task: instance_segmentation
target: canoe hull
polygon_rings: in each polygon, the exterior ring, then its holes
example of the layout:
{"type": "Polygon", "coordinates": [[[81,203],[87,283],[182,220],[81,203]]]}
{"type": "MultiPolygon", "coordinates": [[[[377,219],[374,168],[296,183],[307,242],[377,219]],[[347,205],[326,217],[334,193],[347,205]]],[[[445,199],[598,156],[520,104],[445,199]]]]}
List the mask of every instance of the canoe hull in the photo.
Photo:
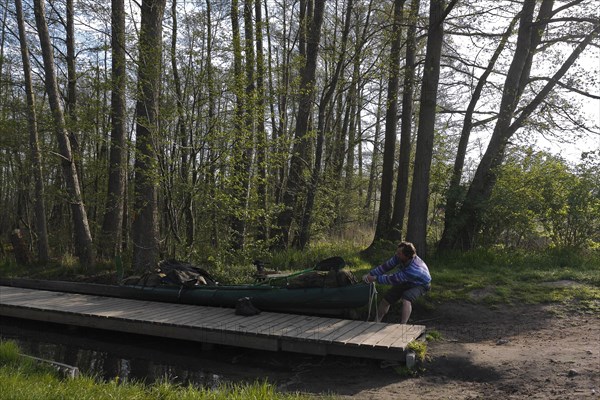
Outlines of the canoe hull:
{"type": "Polygon", "coordinates": [[[261,310],[318,313],[352,309],[368,305],[370,291],[368,285],[361,283],[344,287],[330,288],[287,288],[265,285],[201,286],[189,289],[180,289],[176,287],[158,287],[124,286],[69,282],[26,279],[12,278],[14,279],[0,279],[0,285],[55,291],[144,300],[209,306],[228,307],[235,307],[237,300],[244,297],[250,297],[252,304],[261,310]]]}
{"type": "Polygon", "coordinates": [[[184,289],[165,287],[133,287],[143,293],[142,297],[150,300],[174,302],[210,306],[235,307],[237,300],[248,296],[254,306],[266,310],[313,309],[345,309],[362,307],[368,304],[369,296],[369,287],[363,283],[349,286],[333,288],[296,288],[292,289],[266,286],[241,285],[217,287],[200,287],[188,289],[184,289]]]}

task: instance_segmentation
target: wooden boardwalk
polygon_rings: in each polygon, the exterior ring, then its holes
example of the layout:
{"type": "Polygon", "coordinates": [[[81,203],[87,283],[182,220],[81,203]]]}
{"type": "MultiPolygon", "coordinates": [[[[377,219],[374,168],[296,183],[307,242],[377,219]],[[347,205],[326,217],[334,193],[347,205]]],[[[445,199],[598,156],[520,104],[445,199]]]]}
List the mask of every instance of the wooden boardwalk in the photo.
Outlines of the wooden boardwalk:
{"type": "Polygon", "coordinates": [[[287,351],[318,355],[339,355],[388,360],[405,361],[407,343],[417,338],[425,331],[425,326],[392,324],[267,312],[249,317],[235,315],[234,309],[156,302],[39,290],[5,286],[0,286],[0,316],[12,317],[162,337],[274,351],[287,351]]]}

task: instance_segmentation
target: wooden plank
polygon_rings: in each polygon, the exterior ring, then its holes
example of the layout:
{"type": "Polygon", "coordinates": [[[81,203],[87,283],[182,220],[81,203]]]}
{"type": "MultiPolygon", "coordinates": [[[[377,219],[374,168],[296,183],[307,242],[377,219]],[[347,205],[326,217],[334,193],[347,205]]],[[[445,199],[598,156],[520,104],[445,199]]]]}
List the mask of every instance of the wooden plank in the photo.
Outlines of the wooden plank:
{"type": "Polygon", "coordinates": [[[217,319],[223,318],[224,313],[223,309],[219,308],[203,307],[202,309],[195,311],[188,316],[182,317],[178,324],[183,325],[192,326],[200,328],[205,327],[212,327],[210,321],[217,319]]]}
{"type": "Polygon", "coordinates": [[[188,316],[192,310],[185,308],[179,309],[158,309],[156,313],[153,318],[154,322],[165,324],[176,324],[181,325],[179,322],[188,316]]]}
{"type": "Polygon", "coordinates": [[[327,341],[331,342],[333,338],[337,337],[341,334],[346,332],[361,324],[363,321],[344,320],[340,320],[343,321],[339,325],[336,330],[326,334],[319,339],[322,341],[327,341]]]}
{"type": "MultiPolygon", "coordinates": [[[[36,304],[45,300],[52,297],[52,292],[39,292],[35,293],[21,292],[21,293],[13,291],[13,293],[9,293],[9,295],[0,297],[0,301],[26,305],[27,304],[36,304]]],[[[2,290],[4,293],[4,286],[2,290]]]]}
{"type": "Polygon", "coordinates": [[[374,335],[379,333],[384,330],[386,326],[380,323],[369,323],[366,329],[359,333],[355,335],[344,340],[339,340],[343,343],[349,345],[355,345],[357,346],[363,344],[361,343],[374,335]]]}
{"type": "MultiPolygon", "coordinates": [[[[217,307],[212,310],[207,310],[208,314],[203,312],[199,313],[199,317],[201,317],[202,325],[211,326],[219,323],[233,318],[238,317],[235,313],[234,309],[217,307]]],[[[198,325],[198,322],[186,322],[186,323],[198,325]]],[[[210,309],[210,307],[206,307],[204,308],[210,309]]]]}
{"type": "Polygon", "coordinates": [[[289,338],[299,340],[301,341],[309,339],[317,340],[317,337],[323,336],[323,329],[340,320],[321,317],[311,316],[301,317],[303,316],[296,316],[296,318],[289,321],[278,330],[278,334],[287,339],[289,338]]]}
{"type": "Polygon", "coordinates": [[[315,355],[324,356],[329,353],[328,348],[326,343],[322,342],[312,341],[292,340],[283,338],[280,343],[280,347],[281,351],[292,352],[315,355]]]}
{"type": "Polygon", "coordinates": [[[389,347],[401,347],[405,349],[408,344],[412,341],[418,338],[426,330],[425,326],[416,325],[412,325],[408,332],[406,334],[390,344],[389,347]]]}
{"type": "MultiPolygon", "coordinates": [[[[329,338],[335,331],[348,325],[352,321],[348,320],[337,319],[329,319],[320,326],[313,329],[318,331],[318,336],[320,341],[329,342],[329,338]]],[[[312,332],[308,331],[307,332],[300,334],[299,338],[309,337],[312,336],[316,336],[312,332]]]]}
{"type": "Polygon", "coordinates": [[[317,325],[307,326],[302,330],[297,331],[294,336],[297,339],[306,339],[319,340],[323,337],[331,333],[333,328],[342,322],[340,321],[344,321],[339,319],[326,318],[322,318],[317,325]]]}
{"type": "Polygon", "coordinates": [[[386,360],[403,362],[405,359],[405,352],[401,349],[376,347],[358,346],[350,346],[339,343],[337,344],[330,344],[327,349],[328,354],[345,356],[350,357],[356,357],[382,360],[386,360]]]}
{"type": "Polygon", "coordinates": [[[389,348],[389,343],[394,341],[398,338],[403,336],[405,328],[399,325],[397,326],[390,325],[383,331],[377,335],[373,335],[372,337],[368,338],[362,342],[363,347],[364,346],[381,347],[385,348],[389,348]]]}
{"type": "Polygon", "coordinates": [[[73,298],[62,299],[56,298],[44,308],[53,308],[58,310],[81,313],[92,313],[105,310],[110,307],[110,303],[107,298],[100,298],[85,300],[87,299],[73,298]]]}
{"type": "Polygon", "coordinates": [[[28,289],[0,287],[3,293],[0,297],[0,315],[52,322],[179,339],[275,351],[279,350],[321,355],[333,354],[380,359],[401,360],[407,343],[417,337],[425,330],[425,326],[414,326],[356,321],[320,317],[267,312],[249,317],[235,315],[234,309],[228,308],[208,307],[127,299],[44,291],[28,289]]]}
{"type": "Polygon", "coordinates": [[[238,326],[246,317],[235,314],[233,310],[231,310],[228,312],[220,315],[214,318],[212,318],[203,322],[202,326],[209,327],[220,330],[233,329],[238,326]]]}
{"type": "Polygon", "coordinates": [[[250,334],[245,327],[245,317],[241,316],[239,318],[224,322],[220,322],[212,327],[215,329],[240,332],[244,332],[250,334]]]}
{"type": "Polygon", "coordinates": [[[81,295],[68,294],[67,297],[61,297],[58,293],[52,292],[46,292],[51,294],[55,297],[50,299],[40,308],[49,310],[60,311],[72,313],[89,314],[96,314],[106,316],[106,314],[113,314],[120,308],[122,313],[130,316],[148,313],[152,313],[152,309],[148,308],[148,303],[144,302],[131,303],[126,300],[105,297],[89,296],[82,298],[81,295]]]}
{"type": "Polygon", "coordinates": [[[153,311],[149,310],[147,306],[138,308],[134,308],[120,312],[114,310],[110,310],[110,312],[98,312],[97,315],[106,316],[104,317],[126,320],[139,321],[143,321],[153,316],[153,311]]]}
{"type": "Polygon", "coordinates": [[[373,324],[382,328],[371,335],[367,335],[366,337],[361,337],[360,340],[357,337],[357,341],[359,345],[368,346],[374,346],[382,340],[389,336],[394,334],[397,329],[395,325],[396,324],[376,323],[374,322],[373,324]]]}
{"type": "MultiPolygon", "coordinates": [[[[181,305],[166,303],[152,303],[152,302],[146,306],[147,309],[152,310],[155,317],[163,317],[167,315],[171,315],[176,313],[180,313],[186,311],[186,308],[181,305]]],[[[128,300],[128,304],[134,304],[137,302],[134,300],[128,300]]],[[[116,303],[114,307],[119,307],[116,303]]],[[[190,312],[188,308],[186,312],[190,312]]]]}
{"type": "Polygon", "coordinates": [[[282,332],[286,329],[287,326],[295,320],[297,316],[293,314],[281,314],[282,317],[278,319],[271,324],[266,324],[263,326],[258,328],[255,332],[258,334],[264,334],[276,336],[280,336],[282,332]]]}
{"type": "Polygon", "coordinates": [[[17,301],[23,299],[34,299],[42,297],[46,295],[46,292],[40,291],[32,291],[26,292],[10,287],[2,286],[0,289],[0,301],[17,301]]]}
{"type": "Polygon", "coordinates": [[[43,308],[49,310],[61,311],[65,312],[89,315],[106,310],[107,306],[107,302],[100,299],[94,299],[87,302],[77,298],[71,299],[67,302],[62,299],[55,299],[42,307],[43,308]]]}
{"type": "Polygon", "coordinates": [[[262,313],[257,315],[248,317],[240,326],[243,327],[246,332],[254,334],[259,334],[259,331],[266,326],[272,326],[278,321],[285,317],[285,314],[271,313],[262,312],[262,313]]]}
{"type": "Polygon", "coordinates": [[[399,341],[403,342],[402,348],[404,348],[406,344],[415,338],[414,333],[416,332],[411,325],[399,324],[389,324],[387,328],[386,327],[387,333],[384,335],[371,338],[364,341],[362,345],[369,345],[373,346],[389,348],[393,343],[399,341]]]}
{"type": "Polygon", "coordinates": [[[232,309],[228,313],[221,316],[221,318],[215,318],[204,322],[204,326],[216,327],[220,329],[226,329],[245,330],[251,333],[258,333],[265,325],[269,325],[272,321],[280,319],[282,314],[278,313],[265,312],[252,316],[244,316],[236,315],[234,310],[232,309]]]}
{"type": "Polygon", "coordinates": [[[337,335],[335,335],[329,340],[333,343],[344,343],[344,341],[349,339],[349,338],[353,337],[367,329],[369,327],[369,323],[366,323],[361,321],[354,325],[351,329],[345,330],[337,335]]]}
{"type": "Polygon", "coordinates": [[[64,298],[57,298],[49,297],[41,301],[35,301],[23,303],[21,302],[12,302],[10,303],[16,306],[20,306],[32,308],[40,308],[52,310],[63,310],[67,309],[72,310],[75,312],[79,312],[79,310],[84,310],[91,307],[95,307],[96,303],[87,302],[83,301],[77,301],[77,302],[65,300],[64,298]]]}
{"type": "Polygon", "coordinates": [[[159,310],[152,308],[146,308],[135,312],[123,317],[125,319],[142,322],[146,321],[151,322],[154,324],[161,323],[161,318],[164,318],[164,314],[160,314],[160,308],[159,310]]]}
{"type": "Polygon", "coordinates": [[[321,340],[321,338],[328,335],[331,331],[327,328],[335,324],[338,320],[326,318],[319,318],[312,320],[305,323],[298,324],[297,327],[287,332],[285,336],[294,338],[300,340],[321,340]]]}
{"type": "Polygon", "coordinates": [[[199,309],[193,311],[187,316],[183,318],[177,323],[182,325],[201,326],[206,322],[214,318],[220,318],[223,314],[222,309],[217,307],[209,307],[195,306],[199,309]]]}
{"type": "Polygon", "coordinates": [[[28,309],[6,306],[0,303],[0,315],[19,318],[24,318],[47,322],[51,322],[131,333],[178,339],[209,343],[251,348],[263,350],[276,351],[280,348],[277,339],[265,336],[260,337],[254,336],[245,337],[229,332],[216,332],[208,330],[201,330],[190,327],[177,327],[165,325],[142,323],[135,321],[80,315],[53,311],[28,309]]]}
{"type": "Polygon", "coordinates": [[[138,313],[148,308],[148,306],[141,303],[121,302],[113,305],[110,309],[106,310],[110,315],[106,314],[106,316],[110,316],[116,318],[121,318],[130,316],[138,313]]]}

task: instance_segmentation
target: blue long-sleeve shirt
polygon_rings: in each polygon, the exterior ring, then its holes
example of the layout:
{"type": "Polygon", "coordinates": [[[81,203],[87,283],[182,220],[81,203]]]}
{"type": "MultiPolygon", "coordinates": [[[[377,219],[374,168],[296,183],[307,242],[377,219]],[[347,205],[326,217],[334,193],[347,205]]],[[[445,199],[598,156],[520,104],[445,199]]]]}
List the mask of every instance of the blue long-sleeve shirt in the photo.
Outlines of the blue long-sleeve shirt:
{"type": "Polygon", "coordinates": [[[426,285],[431,282],[431,277],[426,263],[419,257],[415,255],[407,266],[403,266],[397,255],[395,255],[384,263],[370,271],[369,274],[377,277],[377,282],[381,284],[395,285],[407,283],[415,286],[426,285]],[[401,267],[394,274],[385,274],[397,266],[401,267]]]}

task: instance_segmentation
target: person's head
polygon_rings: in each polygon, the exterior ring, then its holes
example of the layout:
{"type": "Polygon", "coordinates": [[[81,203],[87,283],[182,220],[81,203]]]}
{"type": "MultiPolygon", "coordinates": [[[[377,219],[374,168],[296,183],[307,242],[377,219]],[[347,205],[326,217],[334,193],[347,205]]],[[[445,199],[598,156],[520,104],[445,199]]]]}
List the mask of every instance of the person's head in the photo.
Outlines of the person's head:
{"type": "Polygon", "coordinates": [[[409,242],[404,241],[399,243],[397,249],[396,254],[400,259],[403,263],[413,258],[416,254],[416,250],[414,245],[410,242],[409,242]]]}

